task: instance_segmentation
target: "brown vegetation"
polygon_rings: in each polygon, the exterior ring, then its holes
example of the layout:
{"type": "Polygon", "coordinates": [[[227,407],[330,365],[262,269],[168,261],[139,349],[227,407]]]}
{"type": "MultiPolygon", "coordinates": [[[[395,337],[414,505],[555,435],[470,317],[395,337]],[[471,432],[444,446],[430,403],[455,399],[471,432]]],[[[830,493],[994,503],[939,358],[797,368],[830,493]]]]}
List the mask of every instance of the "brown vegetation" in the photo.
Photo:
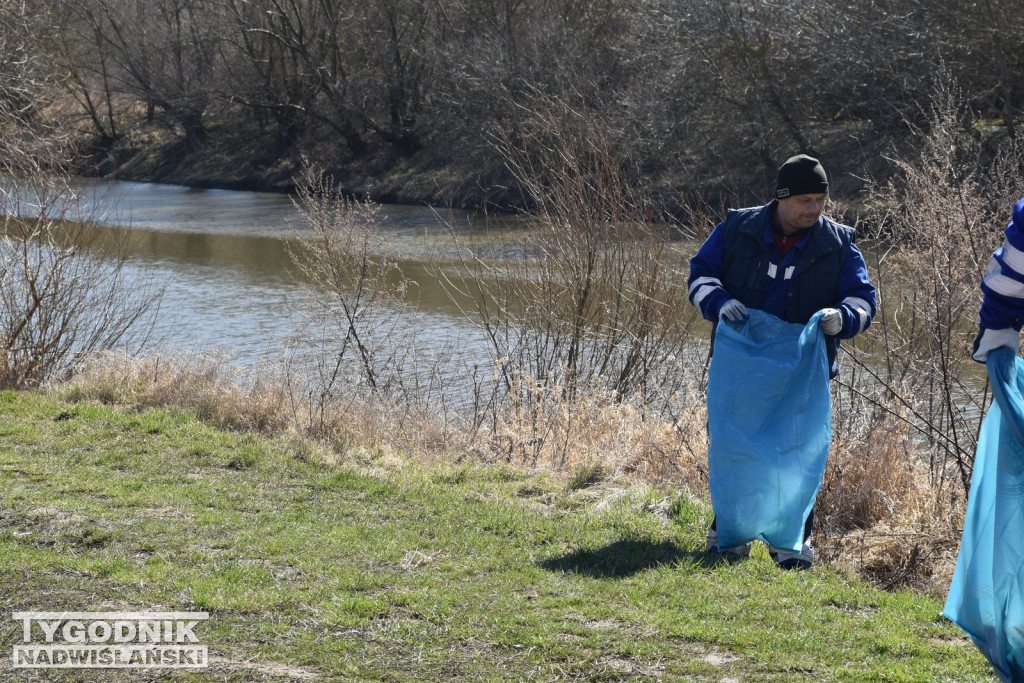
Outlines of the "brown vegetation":
{"type": "Polygon", "coordinates": [[[1024,56],[1020,7],[1008,0],[994,0],[967,10],[951,0],[812,1],[799,3],[654,0],[373,0],[355,4],[331,0],[34,0],[28,5],[53,8],[51,39],[39,43],[69,77],[68,116],[91,145],[96,170],[138,178],[250,187],[289,187],[304,155],[326,168],[347,192],[371,193],[377,200],[517,204],[522,197],[488,135],[528,136],[519,107],[532,95],[573,102],[581,116],[603,118],[635,177],[664,205],[679,205],[679,192],[696,190],[708,196],[735,191],[745,204],[765,195],[780,162],[798,151],[821,155],[833,177],[833,194],[854,202],[866,175],[889,176],[883,150],[929,120],[924,108],[946,71],[964,88],[971,118],[994,125],[995,136],[1015,138],[1024,97],[1024,56]]]}

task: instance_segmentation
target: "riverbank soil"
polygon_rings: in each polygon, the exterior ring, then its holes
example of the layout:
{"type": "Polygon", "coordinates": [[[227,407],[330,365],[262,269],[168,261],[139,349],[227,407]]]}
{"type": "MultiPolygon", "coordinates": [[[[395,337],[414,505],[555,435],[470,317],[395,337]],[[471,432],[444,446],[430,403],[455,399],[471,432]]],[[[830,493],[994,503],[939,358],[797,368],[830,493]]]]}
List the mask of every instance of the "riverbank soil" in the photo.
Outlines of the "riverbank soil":
{"type": "Polygon", "coordinates": [[[468,144],[463,150],[422,149],[411,155],[398,154],[386,148],[371,148],[356,158],[337,140],[326,134],[300,145],[283,145],[260,137],[256,131],[240,131],[233,127],[212,127],[205,140],[196,147],[154,125],[142,125],[101,149],[84,138],[79,145],[84,152],[77,169],[80,174],[126,180],[178,184],[193,187],[292,193],[305,160],[331,174],[346,193],[384,203],[470,208],[482,206],[508,208],[517,204],[520,198],[512,190],[502,161],[489,151],[468,144]]]}
{"type": "MultiPolygon", "coordinates": [[[[77,169],[82,174],[120,179],[239,190],[292,192],[304,159],[331,173],[344,192],[386,203],[516,210],[524,208],[524,200],[500,153],[489,141],[467,139],[459,149],[426,147],[405,155],[385,146],[371,147],[356,157],[337,139],[322,131],[288,146],[262,136],[256,131],[213,125],[202,142],[189,144],[155,124],[141,124],[102,149],[83,137],[80,146],[84,153],[77,169]]],[[[731,206],[754,205],[768,201],[774,188],[775,169],[757,161],[741,144],[727,156],[694,150],[682,158],[678,155],[644,159],[630,165],[636,184],[645,188],[659,208],[675,215],[696,192],[712,203],[723,202],[731,206]]],[[[834,208],[841,214],[858,210],[869,178],[883,183],[893,171],[886,158],[899,143],[883,139],[868,125],[850,124],[822,130],[817,151],[828,171],[834,208]]]]}

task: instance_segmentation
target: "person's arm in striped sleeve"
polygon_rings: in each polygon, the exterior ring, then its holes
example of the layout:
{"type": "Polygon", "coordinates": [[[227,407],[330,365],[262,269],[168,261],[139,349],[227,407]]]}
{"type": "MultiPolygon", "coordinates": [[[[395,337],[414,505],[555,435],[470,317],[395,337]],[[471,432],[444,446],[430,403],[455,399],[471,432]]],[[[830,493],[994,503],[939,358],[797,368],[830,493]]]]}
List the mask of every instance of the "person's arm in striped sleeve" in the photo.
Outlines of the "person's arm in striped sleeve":
{"type": "Polygon", "coordinates": [[[838,277],[838,293],[841,298],[836,307],[842,315],[842,329],[835,335],[841,339],[847,339],[863,332],[869,327],[876,313],[877,308],[875,287],[870,282],[867,268],[863,255],[855,245],[851,244],[849,253],[838,277]]]}
{"type": "Polygon", "coordinates": [[[1002,246],[993,253],[981,284],[984,297],[979,314],[979,332],[974,342],[972,359],[984,363],[990,350],[1001,347],[1010,347],[1016,352],[1020,342],[1019,337],[1024,318],[1024,198],[1016,202],[1011,220],[1005,230],[1005,236],[1002,246]]]}
{"type": "Polygon", "coordinates": [[[719,224],[702,245],[690,262],[690,274],[688,280],[688,295],[690,302],[700,310],[703,318],[716,323],[725,308],[729,316],[745,317],[746,309],[725,290],[720,279],[724,249],[722,224],[719,224]]]}

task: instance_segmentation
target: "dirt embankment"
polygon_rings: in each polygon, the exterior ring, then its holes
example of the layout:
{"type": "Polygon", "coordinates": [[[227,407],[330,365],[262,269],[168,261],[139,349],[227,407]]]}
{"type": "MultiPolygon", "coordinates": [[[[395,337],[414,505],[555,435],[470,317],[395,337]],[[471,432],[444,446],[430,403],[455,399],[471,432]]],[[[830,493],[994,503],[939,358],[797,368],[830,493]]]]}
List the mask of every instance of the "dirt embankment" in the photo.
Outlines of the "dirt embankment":
{"type": "MultiPolygon", "coordinates": [[[[179,138],[169,137],[165,130],[141,128],[101,148],[86,140],[80,145],[84,152],[78,171],[84,175],[238,190],[292,192],[304,159],[324,168],[347,193],[388,203],[512,210],[523,208],[525,202],[498,153],[488,146],[468,140],[462,149],[426,148],[404,155],[377,148],[355,158],[329,138],[284,149],[236,131],[213,129],[200,144],[187,145],[179,138]]],[[[733,206],[758,204],[770,198],[775,170],[751,161],[753,153],[738,146],[733,159],[704,156],[697,149],[684,160],[632,159],[637,183],[646,188],[660,208],[678,214],[680,205],[699,193],[713,205],[722,202],[733,206]]],[[[842,212],[858,210],[869,178],[882,183],[893,173],[887,158],[897,146],[868,128],[825,131],[816,151],[829,173],[833,198],[842,212]]]]}

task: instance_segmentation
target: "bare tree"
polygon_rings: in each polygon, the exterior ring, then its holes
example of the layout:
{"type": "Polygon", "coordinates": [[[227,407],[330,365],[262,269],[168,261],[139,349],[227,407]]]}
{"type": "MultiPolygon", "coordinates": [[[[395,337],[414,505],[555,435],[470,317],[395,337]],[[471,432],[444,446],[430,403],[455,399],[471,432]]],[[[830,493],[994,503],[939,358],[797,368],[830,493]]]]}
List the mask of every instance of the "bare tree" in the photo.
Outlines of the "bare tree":
{"type": "Polygon", "coordinates": [[[245,59],[245,68],[255,74],[254,89],[245,101],[258,110],[265,109],[284,122],[286,132],[289,126],[300,125],[306,116],[328,127],[343,139],[351,152],[359,156],[367,150],[360,103],[362,95],[353,85],[353,63],[350,55],[358,51],[361,37],[352,31],[353,18],[362,10],[336,0],[260,0],[256,2],[232,2],[230,8],[239,28],[238,47],[245,59]]]}
{"type": "Polygon", "coordinates": [[[85,3],[75,4],[68,3],[63,5],[55,5],[56,10],[64,10],[55,26],[56,52],[60,57],[69,77],[68,92],[78,104],[91,125],[98,139],[95,146],[99,148],[107,148],[116,141],[120,133],[120,122],[117,118],[124,113],[116,108],[114,103],[117,93],[112,61],[107,51],[94,47],[103,43],[101,30],[102,24],[94,6],[85,3]]]}
{"type": "Polygon", "coordinates": [[[355,73],[371,75],[366,79],[359,79],[359,90],[364,93],[367,125],[384,140],[401,153],[411,154],[422,146],[421,134],[423,106],[431,81],[430,44],[432,39],[430,3],[401,0],[381,0],[370,7],[363,21],[355,29],[364,36],[355,73]]]}
{"type": "Polygon", "coordinates": [[[61,95],[59,78],[49,71],[55,60],[38,50],[48,26],[44,9],[18,0],[0,0],[0,64],[7,70],[0,79],[0,155],[2,170],[0,233],[0,387],[35,386],[67,368],[77,355],[122,344],[146,329],[137,327],[146,313],[155,310],[160,295],[139,272],[128,268],[126,236],[95,230],[69,184],[65,170],[70,152],[59,126],[45,123],[39,112],[61,95]]]}
{"type": "Polygon", "coordinates": [[[168,123],[181,134],[187,146],[194,148],[207,137],[205,118],[216,99],[220,76],[220,52],[225,26],[219,4],[198,0],[133,0],[129,2],[110,0],[60,0],[66,9],[84,28],[80,33],[81,39],[92,40],[96,54],[92,60],[83,60],[81,69],[99,67],[105,89],[115,80],[114,89],[133,96],[146,105],[147,117],[152,118],[158,109],[166,115],[168,123]]]}

